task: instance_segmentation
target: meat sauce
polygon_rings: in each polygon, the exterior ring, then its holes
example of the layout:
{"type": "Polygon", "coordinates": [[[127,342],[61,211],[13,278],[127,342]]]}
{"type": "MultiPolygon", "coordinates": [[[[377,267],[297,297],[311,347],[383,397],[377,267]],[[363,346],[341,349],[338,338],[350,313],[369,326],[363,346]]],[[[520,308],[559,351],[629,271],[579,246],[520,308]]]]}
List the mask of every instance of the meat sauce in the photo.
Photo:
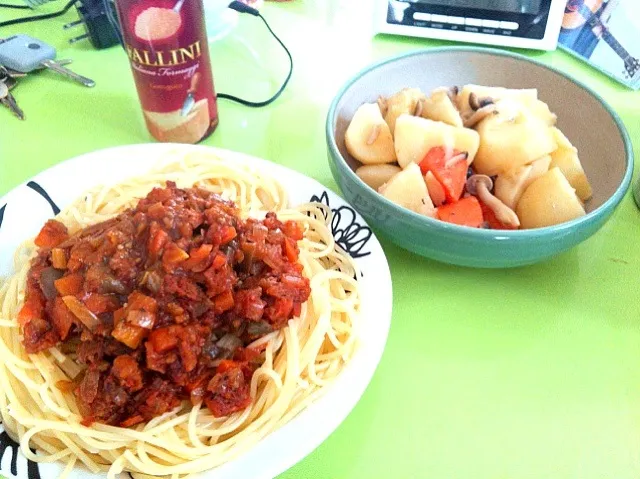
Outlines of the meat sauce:
{"type": "Polygon", "coordinates": [[[261,352],[246,347],[253,341],[286,325],[310,295],[309,281],[302,273],[297,242],[304,235],[298,223],[279,221],[274,213],[268,213],[264,220],[240,219],[235,205],[202,188],[178,189],[171,181],[165,187],[152,190],[138,205],[107,221],[86,228],[70,235],[62,223],[49,219],[35,239],[39,251],[28,272],[26,300],[18,318],[23,329],[25,351],[34,354],[54,346],[86,367],[82,375],[63,387],[73,389],[86,425],[96,422],[129,427],[172,410],[184,400],[206,404],[214,416],[221,417],[246,408],[250,403],[249,385],[254,371],[262,362],[261,352]]]}

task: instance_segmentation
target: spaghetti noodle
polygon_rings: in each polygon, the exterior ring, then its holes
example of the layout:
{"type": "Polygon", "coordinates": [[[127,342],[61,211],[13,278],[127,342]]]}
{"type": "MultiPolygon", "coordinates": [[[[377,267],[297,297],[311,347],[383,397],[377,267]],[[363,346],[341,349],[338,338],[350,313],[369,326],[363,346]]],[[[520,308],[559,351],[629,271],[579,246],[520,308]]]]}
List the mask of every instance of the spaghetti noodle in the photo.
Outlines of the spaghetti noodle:
{"type": "Polygon", "coordinates": [[[177,407],[144,423],[126,428],[97,422],[85,427],[74,393],[56,385],[80,375],[83,367],[57,347],[34,354],[26,354],[17,317],[24,301],[28,270],[36,251],[33,241],[26,241],[15,253],[15,274],[1,284],[0,292],[0,410],[6,430],[19,440],[23,454],[35,462],[64,462],[66,466],[59,477],[67,475],[76,464],[82,464],[92,472],[106,472],[110,479],[125,470],[137,478],[153,476],[180,478],[212,468],[232,459],[287,422],[324,393],[357,349],[360,301],[357,268],[352,259],[335,243],[329,227],[331,212],[323,204],[309,203],[290,209],[286,192],[274,178],[248,166],[197,153],[170,159],[144,176],[92,189],[60,213],[56,218],[72,232],[109,219],[133,206],[153,189],[173,180],[180,188],[201,187],[235,203],[242,217],[264,218],[266,211],[275,211],[280,221],[292,220],[303,227],[303,239],[298,242],[303,275],[310,280],[311,294],[297,316],[288,321],[287,325],[256,340],[248,347],[264,350],[264,360],[250,379],[250,406],[225,417],[215,417],[206,406],[184,401],[177,407]]]}

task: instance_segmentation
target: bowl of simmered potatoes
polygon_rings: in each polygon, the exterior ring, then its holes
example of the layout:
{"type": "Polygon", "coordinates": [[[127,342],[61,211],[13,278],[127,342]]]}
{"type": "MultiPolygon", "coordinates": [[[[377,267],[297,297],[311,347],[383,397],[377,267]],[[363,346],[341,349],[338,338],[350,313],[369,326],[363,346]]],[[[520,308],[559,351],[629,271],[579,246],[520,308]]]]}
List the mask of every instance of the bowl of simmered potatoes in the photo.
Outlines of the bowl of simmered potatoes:
{"type": "Polygon", "coordinates": [[[379,62],[349,79],[332,102],[325,125],[330,169],[345,198],[379,232],[400,246],[425,257],[460,266],[496,268],[523,266],[545,260],[572,248],[596,233],[608,220],[628,190],[633,170],[633,157],[630,139],[620,119],[599,95],[568,75],[520,55],[486,48],[444,47],[409,53],[379,62]]]}

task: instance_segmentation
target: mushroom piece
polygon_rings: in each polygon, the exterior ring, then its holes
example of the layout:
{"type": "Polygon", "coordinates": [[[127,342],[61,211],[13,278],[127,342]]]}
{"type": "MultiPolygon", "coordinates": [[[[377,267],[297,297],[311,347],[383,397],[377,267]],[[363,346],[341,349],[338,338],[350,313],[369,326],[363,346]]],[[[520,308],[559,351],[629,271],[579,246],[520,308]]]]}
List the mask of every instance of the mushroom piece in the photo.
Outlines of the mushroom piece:
{"type": "Polygon", "coordinates": [[[464,160],[465,162],[468,158],[468,152],[463,152],[453,156],[449,159],[447,160],[445,164],[445,168],[449,168],[458,162],[464,160]]]}
{"type": "Polygon", "coordinates": [[[383,117],[387,114],[388,108],[388,104],[387,99],[381,96],[379,96],[377,100],[377,104],[383,117]]]}
{"type": "Polygon", "coordinates": [[[413,116],[418,116],[419,118],[422,114],[424,107],[424,99],[421,99],[417,101],[415,111],[414,109],[413,116]]]}
{"type": "Polygon", "coordinates": [[[448,89],[447,93],[449,97],[454,104],[456,103],[455,101],[457,96],[459,93],[459,87],[457,86],[453,86],[448,89]]]}
{"type": "Polygon", "coordinates": [[[492,103],[482,107],[475,111],[469,116],[463,120],[464,128],[471,128],[490,115],[497,115],[499,111],[495,109],[495,105],[492,103]]]}
{"type": "Polygon", "coordinates": [[[485,97],[479,98],[475,92],[471,92],[469,96],[469,105],[471,109],[475,111],[480,109],[488,105],[494,104],[496,102],[490,97],[485,97]]]}
{"type": "Polygon", "coordinates": [[[466,185],[466,189],[469,194],[476,196],[489,208],[493,211],[499,221],[505,225],[517,228],[521,225],[518,217],[515,212],[491,193],[493,186],[493,182],[489,176],[477,174],[469,176],[466,185]]]}

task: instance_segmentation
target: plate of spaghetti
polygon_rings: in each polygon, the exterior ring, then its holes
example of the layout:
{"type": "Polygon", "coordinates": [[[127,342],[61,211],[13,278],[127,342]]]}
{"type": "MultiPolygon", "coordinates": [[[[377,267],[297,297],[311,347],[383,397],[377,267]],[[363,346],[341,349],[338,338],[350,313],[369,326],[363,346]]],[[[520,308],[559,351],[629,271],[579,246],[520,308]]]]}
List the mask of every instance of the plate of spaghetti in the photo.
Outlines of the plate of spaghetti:
{"type": "Polygon", "coordinates": [[[309,454],[338,427],[363,394],[383,353],[391,318],[391,280],[384,252],[363,219],[343,200],[316,181],[281,166],[242,154],[203,146],[156,144],[118,147],[87,154],[52,167],[0,198],[0,476],[23,478],[272,478],[309,454]]]}

